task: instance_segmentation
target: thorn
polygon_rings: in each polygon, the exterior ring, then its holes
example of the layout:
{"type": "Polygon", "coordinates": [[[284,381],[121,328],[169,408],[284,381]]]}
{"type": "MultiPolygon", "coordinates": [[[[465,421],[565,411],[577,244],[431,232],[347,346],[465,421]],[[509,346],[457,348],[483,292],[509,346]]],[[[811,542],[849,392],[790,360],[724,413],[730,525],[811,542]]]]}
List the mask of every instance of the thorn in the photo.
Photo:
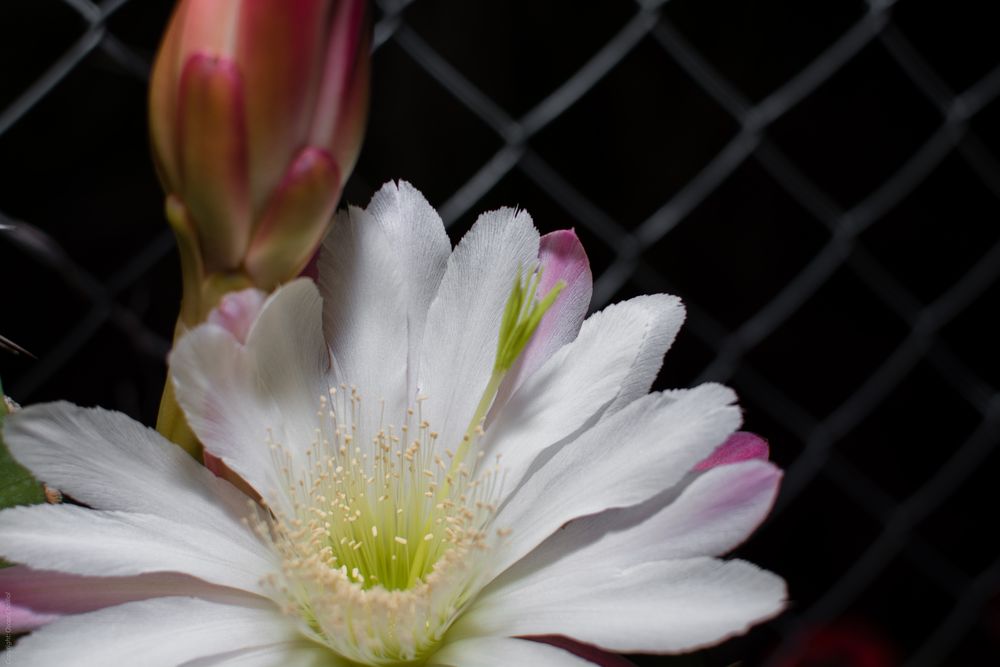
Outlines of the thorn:
{"type": "Polygon", "coordinates": [[[0,349],[3,349],[16,355],[23,354],[33,359],[37,359],[37,357],[29,351],[0,334],[0,349]]]}

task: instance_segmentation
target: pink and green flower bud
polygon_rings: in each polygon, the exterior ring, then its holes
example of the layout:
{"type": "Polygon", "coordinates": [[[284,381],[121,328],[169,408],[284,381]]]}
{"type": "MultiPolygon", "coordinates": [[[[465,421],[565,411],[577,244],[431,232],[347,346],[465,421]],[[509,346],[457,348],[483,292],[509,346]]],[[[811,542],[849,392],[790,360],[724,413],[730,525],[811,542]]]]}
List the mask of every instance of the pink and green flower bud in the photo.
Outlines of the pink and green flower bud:
{"type": "MultiPolygon", "coordinates": [[[[185,266],[201,273],[185,280],[200,283],[214,274],[242,274],[248,284],[267,290],[296,276],[311,258],[328,226],[343,184],[356,162],[367,112],[370,33],[364,0],[179,0],[154,66],[150,95],[151,138],[158,172],[170,199],[175,220],[181,207],[186,224],[172,224],[181,244],[192,247],[199,257],[185,266]]],[[[200,321],[216,303],[186,293],[185,298],[201,301],[193,310],[200,321]]]]}

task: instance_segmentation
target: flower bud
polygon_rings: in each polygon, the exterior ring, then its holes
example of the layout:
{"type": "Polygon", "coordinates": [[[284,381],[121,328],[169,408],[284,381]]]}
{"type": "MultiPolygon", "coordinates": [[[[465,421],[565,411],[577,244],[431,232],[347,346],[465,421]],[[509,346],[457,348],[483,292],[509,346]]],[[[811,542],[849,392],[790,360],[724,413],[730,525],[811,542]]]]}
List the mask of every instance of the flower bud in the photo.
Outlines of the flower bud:
{"type": "MultiPolygon", "coordinates": [[[[153,69],[150,97],[150,120],[153,149],[158,172],[169,197],[168,216],[184,252],[194,253],[184,265],[186,292],[191,280],[202,285],[208,275],[243,274],[249,284],[267,290],[297,275],[310,259],[325,232],[345,180],[353,168],[361,142],[367,107],[370,38],[364,0],[179,0],[153,69]]],[[[215,303],[206,302],[193,309],[202,319],[215,303]]]]}

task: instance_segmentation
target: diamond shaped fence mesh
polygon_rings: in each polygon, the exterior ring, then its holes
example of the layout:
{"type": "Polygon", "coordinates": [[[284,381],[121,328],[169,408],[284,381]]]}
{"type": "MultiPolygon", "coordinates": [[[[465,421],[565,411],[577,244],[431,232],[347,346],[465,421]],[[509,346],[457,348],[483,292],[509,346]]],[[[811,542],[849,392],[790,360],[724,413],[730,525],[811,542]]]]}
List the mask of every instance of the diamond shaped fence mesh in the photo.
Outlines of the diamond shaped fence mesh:
{"type": "MultiPolygon", "coordinates": [[[[989,513],[1000,438],[1000,367],[994,318],[1000,290],[1000,50],[984,8],[906,1],[759,3],[629,0],[473,3],[456,0],[380,0],[376,12],[372,113],[366,146],[344,199],[362,205],[382,181],[404,177],[426,193],[457,238],[482,211],[508,204],[527,208],[542,231],[574,225],[590,254],[595,277],[594,309],[644,291],[678,293],[688,305],[688,324],[666,361],[658,387],[717,380],[736,387],[745,408],[747,428],[770,437],[773,458],[787,471],[782,492],[770,521],[737,553],[787,577],[793,602],[787,614],[704,656],[705,664],[820,664],[984,664],[1000,660],[1000,553],[989,513]]],[[[120,409],[149,423],[155,415],[179,293],[177,261],[146,143],[145,93],[152,56],[171,7],[167,0],[8,0],[0,9],[0,195],[1,334],[34,351],[38,360],[4,355],[0,367],[8,393],[25,403],[59,398],[120,409]]],[[[661,658],[635,656],[637,664],[660,664],[661,658]]]]}

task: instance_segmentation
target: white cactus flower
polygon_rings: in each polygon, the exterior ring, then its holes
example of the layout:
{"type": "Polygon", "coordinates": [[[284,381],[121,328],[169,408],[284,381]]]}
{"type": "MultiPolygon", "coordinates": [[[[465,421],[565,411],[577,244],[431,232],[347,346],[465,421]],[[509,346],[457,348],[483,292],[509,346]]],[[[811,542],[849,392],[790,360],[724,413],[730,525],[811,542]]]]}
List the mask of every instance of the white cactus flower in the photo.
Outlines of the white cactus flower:
{"type": "Polygon", "coordinates": [[[340,214],[324,249],[318,287],[307,279],[289,283],[267,298],[253,291],[229,296],[207,322],[184,336],[170,358],[176,394],[211,463],[238,486],[214,476],[172,444],[121,414],[60,404],[29,407],[9,418],[3,434],[14,456],[37,476],[90,508],[68,505],[24,507],[0,511],[0,555],[21,565],[0,572],[0,589],[8,591],[14,629],[35,629],[4,656],[16,665],[433,665],[459,667],[592,664],[582,657],[530,637],[563,636],[613,652],[676,653],[716,643],[780,612],[786,596],[783,580],[744,561],[717,559],[747,537],[770,510],[781,471],[756,454],[727,456],[726,442],[742,421],[732,391],[714,383],[679,391],[647,393],[684,318],[680,300],[665,295],[644,296],[608,307],[584,321],[592,287],[586,256],[571,230],[540,237],[527,214],[508,209],[484,214],[453,252],[437,213],[410,184],[386,184],[367,207],[340,214]]]}

